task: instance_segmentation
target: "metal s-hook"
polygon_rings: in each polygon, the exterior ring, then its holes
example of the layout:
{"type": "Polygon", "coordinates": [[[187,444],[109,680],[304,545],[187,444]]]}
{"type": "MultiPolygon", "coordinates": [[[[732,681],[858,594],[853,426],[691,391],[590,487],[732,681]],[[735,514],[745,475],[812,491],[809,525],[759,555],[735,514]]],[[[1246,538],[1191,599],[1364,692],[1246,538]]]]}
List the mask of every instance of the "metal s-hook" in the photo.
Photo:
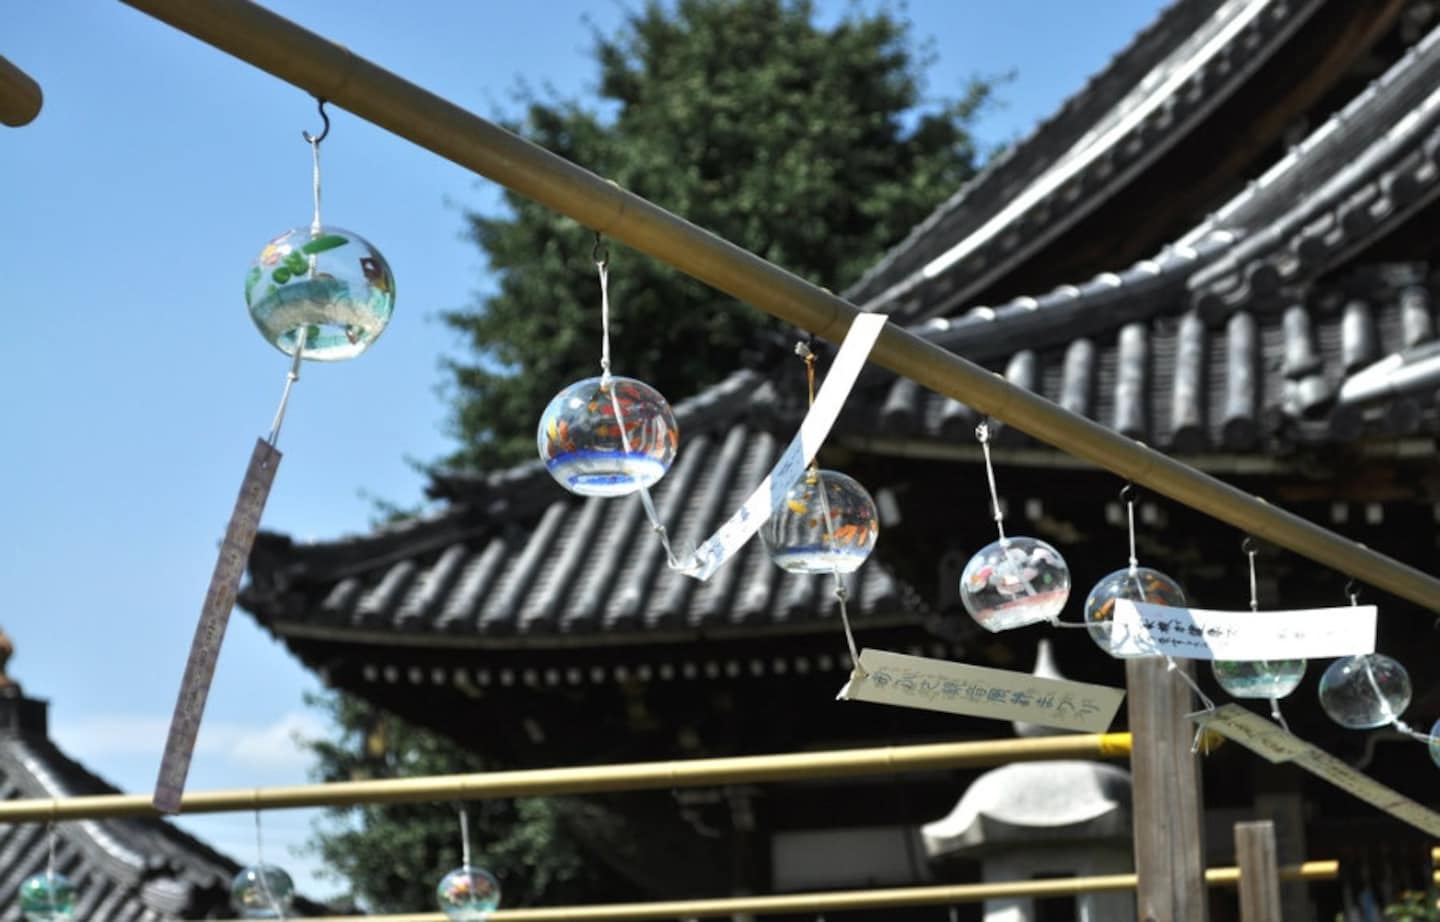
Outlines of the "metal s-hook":
{"type": "Polygon", "coordinates": [[[308,131],[302,130],[302,136],[306,142],[312,145],[317,145],[323,141],[328,135],[331,126],[329,117],[325,109],[327,102],[324,98],[316,97],[317,101],[319,114],[323,123],[323,131],[317,136],[312,136],[308,131]]]}
{"type": "Polygon", "coordinates": [[[1242,542],[1242,552],[1248,555],[1253,555],[1257,553],[1258,549],[1253,537],[1247,535],[1242,542]]]}

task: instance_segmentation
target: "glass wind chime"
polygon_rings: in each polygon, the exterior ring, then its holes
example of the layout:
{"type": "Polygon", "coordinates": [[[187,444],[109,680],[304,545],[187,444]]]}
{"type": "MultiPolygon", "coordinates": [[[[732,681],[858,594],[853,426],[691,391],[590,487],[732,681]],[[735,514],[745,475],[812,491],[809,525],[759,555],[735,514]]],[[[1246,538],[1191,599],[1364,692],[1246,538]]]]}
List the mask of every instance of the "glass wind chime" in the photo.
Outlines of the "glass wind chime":
{"type": "MultiPolygon", "coordinates": [[[[853,664],[858,668],[859,655],[848,618],[846,575],[855,572],[871,554],[878,540],[878,510],[872,497],[859,482],[845,474],[820,468],[817,458],[789,489],[759,533],[772,562],[786,572],[803,575],[832,574],[834,590],[853,664]]],[[[815,404],[815,352],[803,341],[796,345],[796,352],[805,362],[809,405],[815,404]]]]}
{"type": "Polygon", "coordinates": [[[48,851],[46,869],[42,872],[27,877],[20,885],[18,895],[21,913],[28,922],[66,922],[72,918],[76,900],[76,888],[68,878],[56,870],[57,829],[52,821],[47,828],[48,851]]]}
{"type": "MultiPolygon", "coordinates": [[[[1289,729],[1279,707],[1279,700],[1289,695],[1297,688],[1304,676],[1307,666],[1306,659],[1281,659],[1275,660],[1233,661],[1215,660],[1211,665],[1213,676],[1222,689],[1234,698],[1267,699],[1270,703],[1272,717],[1283,727],[1289,729]]],[[[1247,536],[1242,543],[1242,550],[1247,554],[1251,613],[1259,613],[1255,560],[1257,551],[1253,540],[1247,536]]]]}
{"type": "Polygon", "coordinates": [[[300,360],[331,361],[350,359],[365,351],[381,335],[392,317],[395,300],[395,281],[389,265],[376,248],[357,233],[321,223],[320,145],[329,134],[330,124],[322,100],[318,107],[325,127],[317,137],[301,132],[312,150],[313,218],[308,226],[289,229],[266,244],[249,268],[245,282],[245,297],[250,316],[265,339],[292,359],[291,381],[297,379],[300,360]]]}
{"type": "Polygon", "coordinates": [[[231,883],[231,905],[241,918],[254,919],[286,919],[290,914],[295,894],[293,880],[283,868],[264,862],[263,841],[260,812],[256,811],[255,817],[256,839],[256,863],[241,869],[231,883]]]}
{"type": "Polygon", "coordinates": [[[1037,538],[1006,535],[1004,527],[1004,514],[998,495],[990,448],[990,426],[987,420],[977,425],[976,436],[981,446],[998,540],[986,546],[970,558],[962,572],[960,583],[960,600],[973,619],[985,630],[999,632],[1044,621],[1055,623],[1069,596],[1071,581],[1068,565],[1053,546],[1037,538]]]}
{"type": "MultiPolygon", "coordinates": [[[[1440,767],[1440,720],[1435,721],[1428,735],[1414,728],[1400,717],[1412,701],[1412,684],[1406,668],[1395,659],[1380,653],[1367,653],[1340,658],[1331,664],[1320,677],[1318,695],[1322,708],[1334,722],[1348,729],[1375,729],[1391,726],[1404,735],[1426,744],[1432,761],[1440,767]]],[[[1352,608],[1359,604],[1353,581],[1345,589],[1352,608]]]]}
{"type": "Polygon", "coordinates": [[[183,788],[223,635],[280,457],[276,446],[293,386],[303,360],[334,361],[353,358],[371,346],[390,321],[395,303],[395,280],[383,256],[360,235],[321,222],[320,147],[331,127],[323,99],[317,103],[325,127],[317,137],[301,132],[312,151],[312,220],[309,225],[284,232],[265,245],[246,273],[244,292],[249,314],[264,338],[291,359],[285,386],[267,438],[257,442],[214,569],[185,671],[152,801],[161,812],[174,813],[180,809],[183,788]]]}
{"type": "Polygon", "coordinates": [[[1120,492],[1120,500],[1125,504],[1128,539],[1128,565],[1101,578],[1092,588],[1087,596],[1083,614],[1085,624],[1093,641],[1106,653],[1120,658],[1112,639],[1116,601],[1121,600],[1177,607],[1186,605],[1186,597],[1183,589],[1177,581],[1162,572],[1139,564],[1136,548],[1135,509],[1135,491],[1132,484],[1126,484],[1120,492]]]}
{"type": "Polygon", "coordinates": [[[462,854],[462,865],[444,875],[437,885],[436,894],[439,907],[452,922],[483,922],[499,907],[501,896],[500,884],[493,874],[483,868],[472,865],[467,811],[462,807],[459,812],[462,854]]]}
{"type": "Polygon", "coordinates": [[[638,493],[654,530],[660,536],[672,565],[678,561],[664,526],[660,522],[649,491],[670,469],[678,449],[679,432],[671,407],[659,391],[643,381],[612,374],[609,323],[609,251],[598,233],[592,253],[598,275],[601,294],[601,374],[569,384],[553,397],[542,413],[537,430],[537,450],[551,476],[566,490],[585,497],[617,497],[638,493]]]}

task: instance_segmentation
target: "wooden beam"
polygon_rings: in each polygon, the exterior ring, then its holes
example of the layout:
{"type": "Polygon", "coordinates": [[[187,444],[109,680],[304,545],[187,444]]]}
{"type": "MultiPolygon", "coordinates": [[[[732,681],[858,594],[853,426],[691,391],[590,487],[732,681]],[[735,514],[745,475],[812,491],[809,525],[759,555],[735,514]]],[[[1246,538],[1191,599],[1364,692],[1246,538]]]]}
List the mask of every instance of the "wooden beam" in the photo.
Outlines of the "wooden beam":
{"type": "Polygon", "coordinates": [[[23,71],[5,58],[0,55],[0,123],[13,127],[19,127],[27,124],[37,116],[43,104],[43,95],[39,84],[23,71]]]}
{"type": "Polygon", "coordinates": [[[1207,907],[1203,859],[1204,847],[1198,756],[1191,751],[1195,730],[1186,715],[1192,710],[1191,688],[1177,672],[1193,668],[1184,662],[1171,671],[1165,659],[1151,657],[1127,660],[1128,711],[1132,742],[1133,813],[1135,861],[1138,878],[1137,909],[1140,922],[1207,922],[1207,907]]]}
{"type": "Polygon", "coordinates": [[[1237,864],[1240,869],[1239,891],[1241,922],[1282,922],[1280,891],[1274,824],[1268,820],[1262,821],[1235,823],[1234,830],[1237,864]]]}

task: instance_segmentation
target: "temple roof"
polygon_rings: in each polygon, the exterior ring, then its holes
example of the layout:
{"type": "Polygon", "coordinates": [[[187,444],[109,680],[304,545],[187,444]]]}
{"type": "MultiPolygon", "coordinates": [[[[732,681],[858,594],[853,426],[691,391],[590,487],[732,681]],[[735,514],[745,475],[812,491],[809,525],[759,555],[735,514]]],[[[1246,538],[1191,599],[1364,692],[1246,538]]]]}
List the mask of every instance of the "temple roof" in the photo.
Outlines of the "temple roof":
{"type": "MultiPolygon", "coordinates": [[[[912,323],[912,330],[1078,413],[1204,467],[1222,454],[1251,453],[1282,466],[1287,455],[1432,432],[1440,425],[1427,351],[1436,349],[1428,235],[1405,232],[1433,220],[1440,135],[1440,34],[1439,30],[1416,42],[1367,87],[1329,106],[1304,138],[1257,164],[1194,222],[1152,242],[1148,257],[1124,266],[1093,260],[1089,276],[1048,291],[912,323]]],[[[627,644],[834,630],[835,604],[824,579],[781,574],[756,541],[705,585],[671,573],[635,501],[580,500],[561,491],[538,460],[498,472],[436,476],[431,492],[448,503],[442,514],[392,525],[369,535],[309,545],[262,533],[241,602],[288,642],[460,643],[483,647],[627,644]]],[[[1064,192],[1094,169],[1110,183],[1139,182],[1114,156],[1149,156],[1130,141],[1092,156],[1092,146],[1128,125],[1146,145],[1164,146],[1146,119],[1170,111],[1165,129],[1189,134],[1213,128],[1195,96],[1230,95],[1272,55],[1293,55],[1304,31],[1356,13],[1348,4],[1239,0],[1220,4],[1181,0],[1055,117],[938,210],[849,293],[905,320],[979,289],[965,273],[987,242],[940,273],[922,267],[1003,215],[1007,223],[1033,213],[1003,204],[1046,185],[1054,191],[1022,196],[1043,214],[1017,241],[1092,207],[1064,192]],[[1082,162],[1069,180],[1046,180],[1064,164],[1082,162]]],[[[695,541],[710,533],[764,475],[803,412],[794,359],[764,370],[740,370],[677,408],[682,441],[677,463],[655,493],[670,532],[695,541]]],[[[974,411],[878,369],[868,369],[830,441],[855,453],[945,456],[958,443],[973,447],[974,411]]],[[[922,596],[873,559],[858,572],[851,598],[862,622],[924,625],[930,614],[922,596]]],[[[887,483],[870,483],[881,502],[884,531],[887,483]]],[[[1026,438],[1007,429],[1001,437],[1023,445],[1026,438]]]]}
{"type": "Polygon", "coordinates": [[[1316,0],[1178,0],[1031,134],[990,163],[845,292],[848,299],[866,309],[887,311],[907,322],[948,314],[993,292],[1033,290],[1035,277],[1065,281],[1076,265],[1095,258],[1097,237],[1109,251],[1143,256],[1144,233],[1124,233],[1119,214],[1166,240],[1190,224],[1224,185],[1242,179],[1255,155],[1284,136],[1340,73],[1347,70],[1399,13],[1402,3],[1346,4],[1316,0]],[[1214,150],[1216,137],[1226,137],[1224,150],[1214,150]],[[1213,155],[1197,158],[1199,148],[1213,155]]]}
{"type": "MultiPolygon", "coordinates": [[[[163,819],[144,819],[64,822],[57,825],[56,868],[76,886],[75,918],[118,921],[204,918],[229,915],[229,884],[241,866],[163,819]]],[[[118,793],[117,789],[65,754],[47,736],[45,702],[24,697],[14,687],[0,698],[0,798],[49,798],[118,793]]],[[[48,851],[45,824],[0,824],[0,893],[16,894],[23,879],[46,870],[48,851]]],[[[0,920],[19,920],[18,903],[7,897],[0,920]]]]}

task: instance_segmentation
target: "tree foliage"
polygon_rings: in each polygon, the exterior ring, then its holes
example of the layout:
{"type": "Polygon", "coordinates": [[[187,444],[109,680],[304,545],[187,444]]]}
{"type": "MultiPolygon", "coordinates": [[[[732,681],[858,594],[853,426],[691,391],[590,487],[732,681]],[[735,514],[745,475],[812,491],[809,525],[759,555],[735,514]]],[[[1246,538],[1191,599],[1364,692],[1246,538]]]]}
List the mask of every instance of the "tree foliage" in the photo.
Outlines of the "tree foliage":
{"type": "MultiPolygon", "coordinates": [[[[840,291],[973,173],[977,153],[966,128],[990,94],[989,84],[975,79],[955,98],[922,105],[921,57],[904,23],[890,12],[853,12],[832,26],[820,26],[810,0],[679,0],[673,6],[652,0],[611,37],[597,37],[600,109],[571,100],[531,100],[516,130],[543,146],[813,282],[840,291]]],[[[469,309],[445,315],[472,350],[470,359],[449,362],[458,450],[446,463],[486,469],[534,456],[534,424],[549,398],[570,380],[598,373],[599,298],[589,230],[512,193],[505,214],[470,214],[470,233],[486,255],[496,290],[469,309]]],[[[687,397],[741,363],[746,345],[775,321],[646,257],[612,248],[612,337],[616,373],[646,379],[673,400],[687,397]]]]}

